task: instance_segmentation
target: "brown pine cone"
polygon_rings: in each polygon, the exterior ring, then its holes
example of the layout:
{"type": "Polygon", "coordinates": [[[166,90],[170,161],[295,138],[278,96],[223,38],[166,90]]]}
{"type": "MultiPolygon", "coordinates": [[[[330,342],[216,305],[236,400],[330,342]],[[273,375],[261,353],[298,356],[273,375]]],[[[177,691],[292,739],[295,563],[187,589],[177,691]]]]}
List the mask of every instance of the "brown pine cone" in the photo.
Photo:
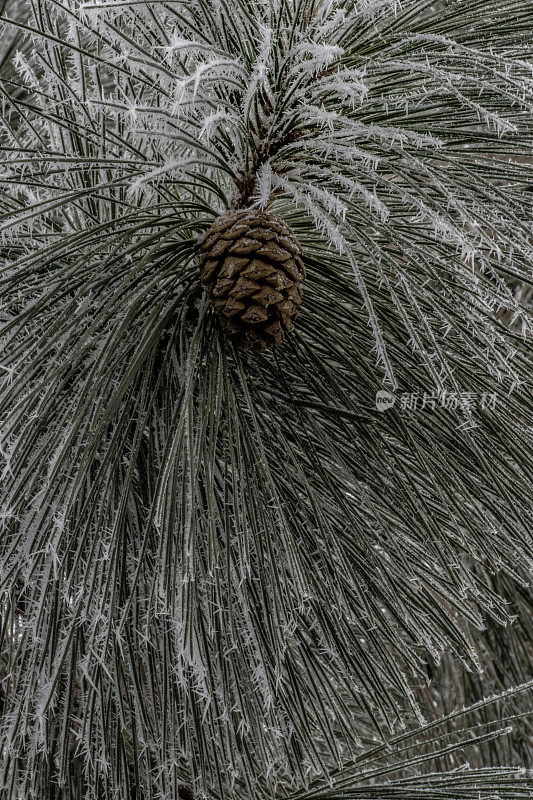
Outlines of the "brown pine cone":
{"type": "Polygon", "coordinates": [[[273,214],[255,209],[243,209],[220,215],[208,230],[200,246],[199,265],[203,284],[223,330],[236,345],[258,350],[280,344],[286,332],[290,331],[302,297],[302,284],[305,274],[300,245],[291,229],[273,214]]]}

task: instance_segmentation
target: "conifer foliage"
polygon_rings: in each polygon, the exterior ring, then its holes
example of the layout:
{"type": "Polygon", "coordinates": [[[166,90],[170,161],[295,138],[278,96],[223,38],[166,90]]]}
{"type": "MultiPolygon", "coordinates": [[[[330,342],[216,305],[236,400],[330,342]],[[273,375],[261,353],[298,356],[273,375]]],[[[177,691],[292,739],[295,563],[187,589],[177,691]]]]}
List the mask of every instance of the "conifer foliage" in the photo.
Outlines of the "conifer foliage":
{"type": "MultiPolygon", "coordinates": [[[[35,0],[25,3],[2,1],[1,10],[0,223],[0,456],[1,460],[0,617],[0,792],[15,800],[174,800],[182,796],[251,800],[294,793],[294,798],[526,798],[533,788],[513,739],[505,751],[510,763],[455,771],[457,754],[469,743],[477,754],[496,753],[508,725],[525,726],[530,684],[462,712],[423,722],[437,704],[424,686],[446,653],[459,677],[492,662],[501,625],[524,632],[529,624],[512,619],[531,606],[533,479],[532,311],[525,301],[533,282],[533,35],[530,0],[457,0],[443,8],[426,0],[35,0]],[[236,266],[214,250],[226,219],[261,223],[262,236],[236,266]],[[485,709],[504,706],[500,728],[485,709]],[[387,392],[388,410],[375,407],[379,390],[387,392]]],[[[521,640],[515,674],[526,681],[531,642],[521,640]]],[[[234,230],[231,248],[251,237],[234,230]]]]}

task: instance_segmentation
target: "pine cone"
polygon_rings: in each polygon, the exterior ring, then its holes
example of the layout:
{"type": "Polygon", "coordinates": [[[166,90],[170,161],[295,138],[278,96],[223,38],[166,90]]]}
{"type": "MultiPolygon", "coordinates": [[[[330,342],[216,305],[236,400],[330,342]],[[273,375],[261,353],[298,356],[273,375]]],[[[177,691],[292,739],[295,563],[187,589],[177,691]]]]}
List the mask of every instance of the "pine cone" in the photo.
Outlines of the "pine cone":
{"type": "Polygon", "coordinates": [[[291,331],[293,319],[297,316],[302,296],[302,281],[305,276],[305,269],[301,257],[301,248],[291,229],[275,215],[254,209],[245,209],[226,213],[217,218],[201,242],[199,263],[202,281],[222,327],[236,345],[258,350],[280,344],[286,332],[291,331]]]}

